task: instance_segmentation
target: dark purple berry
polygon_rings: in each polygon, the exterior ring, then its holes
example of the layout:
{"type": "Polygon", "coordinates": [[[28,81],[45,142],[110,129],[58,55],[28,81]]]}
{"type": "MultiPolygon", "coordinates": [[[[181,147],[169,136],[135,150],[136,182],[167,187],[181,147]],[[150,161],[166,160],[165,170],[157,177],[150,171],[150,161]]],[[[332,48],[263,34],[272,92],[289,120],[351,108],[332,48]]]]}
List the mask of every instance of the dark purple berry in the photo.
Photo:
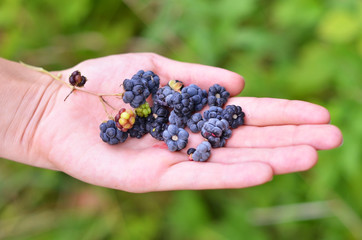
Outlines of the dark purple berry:
{"type": "Polygon", "coordinates": [[[230,93],[223,87],[217,84],[215,84],[209,88],[208,99],[208,105],[210,106],[214,106],[223,107],[223,106],[227,101],[230,96],[230,93]]]}
{"type": "Polygon", "coordinates": [[[234,129],[244,124],[244,120],[245,114],[240,106],[233,105],[229,105],[223,110],[222,114],[222,118],[228,121],[230,127],[234,129]]]}
{"type": "Polygon", "coordinates": [[[187,93],[193,101],[194,105],[194,111],[196,112],[201,111],[203,107],[207,104],[208,95],[206,90],[202,90],[201,88],[194,84],[192,84],[188,86],[183,88],[182,89],[181,93],[187,93]]]}
{"type": "Polygon", "coordinates": [[[218,120],[220,119],[214,118],[210,118],[203,126],[201,132],[202,136],[208,140],[213,148],[223,147],[225,145],[227,138],[228,140],[231,136],[231,130],[229,129],[229,125],[227,121],[224,119],[218,120]]]}

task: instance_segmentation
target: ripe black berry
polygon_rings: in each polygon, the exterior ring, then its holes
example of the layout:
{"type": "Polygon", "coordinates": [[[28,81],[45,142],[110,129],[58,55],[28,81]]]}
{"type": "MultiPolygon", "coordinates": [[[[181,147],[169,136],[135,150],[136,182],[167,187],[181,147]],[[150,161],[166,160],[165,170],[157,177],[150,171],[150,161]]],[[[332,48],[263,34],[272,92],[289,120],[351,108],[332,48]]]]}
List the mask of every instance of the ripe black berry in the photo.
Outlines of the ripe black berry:
{"type": "Polygon", "coordinates": [[[210,106],[214,106],[223,107],[223,106],[227,101],[230,96],[230,93],[223,87],[217,84],[215,84],[209,88],[208,99],[208,105],[210,106]]]}
{"type": "Polygon", "coordinates": [[[229,105],[223,110],[222,114],[222,118],[228,121],[230,127],[235,129],[236,128],[244,124],[244,119],[245,115],[240,106],[233,105],[229,105]]]}
{"type": "Polygon", "coordinates": [[[221,119],[221,120],[214,118],[210,118],[203,126],[201,132],[202,136],[208,140],[213,148],[223,147],[225,145],[227,138],[228,140],[231,136],[231,130],[229,129],[229,125],[227,121],[225,119],[221,119]]]}

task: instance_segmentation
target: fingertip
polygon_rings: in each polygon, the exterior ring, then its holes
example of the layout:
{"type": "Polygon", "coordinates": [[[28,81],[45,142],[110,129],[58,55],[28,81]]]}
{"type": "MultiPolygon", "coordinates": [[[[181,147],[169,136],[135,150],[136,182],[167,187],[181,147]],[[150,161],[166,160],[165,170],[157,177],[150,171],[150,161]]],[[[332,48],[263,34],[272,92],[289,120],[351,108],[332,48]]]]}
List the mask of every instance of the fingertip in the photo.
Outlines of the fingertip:
{"type": "Polygon", "coordinates": [[[328,110],[324,107],[317,104],[312,103],[298,100],[292,100],[285,102],[287,104],[287,108],[286,110],[292,114],[290,115],[296,119],[298,119],[299,123],[320,124],[328,124],[330,121],[330,114],[328,110]]]}
{"type": "Polygon", "coordinates": [[[260,168],[262,173],[260,178],[261,184],[269,182],[273,180],[274,172],[273,168],[268,164],[264,163],[259,163],[262,164],[258,167],[260,168]]]}
{"type": "Polygon", "coordinates": [[[300,159],[296,162],[299,162],[299,166],[297,170],[296,168],[296,171],[305,171],[310,169],[315,166],[318,160],[318,154],[316,149],[309,145],[299,146],[297,153],[296,153],[300,159]]]}
{"type": "Polygon", "coordinates": [[[229,91],[232,96],[235,96],[240,94],[244,88],[245,86],[245,80],[243,76],[238,74],[234,72],[230,72],[230,79],[234,79],[232,80],[236,83],[235,84],[234,86],[228,86],[227,90],[229,91]]]}
{"type": "Polygon", "coordinates": [[[243,174],[244,176],[240,179],[244,182],[239,182],[240,186],[244,186],[243,185],[245,182],[246,178],[248,183],[247,186],[255,186],[263,184],[272,181],[274,174],[273,168],[268,164],[267,163],[259,162],[245,162],[239,165],[244,170],[243,174]]]}
{"type": "Polygon", "coordinates": [[[333,125],[327,124],[323,125],[319,126],[321,127],[316,126],[320,129],[315,128],[315,135],[318,136],[315,143],[315,147],[319,150],[328,150],[336,148],[342,145],[343,141],[343,136],[341,130],[337,127],[333,125]],[[324,140],[322,142],[321,138],[322,139],[324,140]]]}
{"type": "Polygon", "coordinates": [[[319,105],[315,105],[315,109],[316,107],[317,111],[315,111],[319,113],[314,117],[316,117],[315,121],[318,123],[327,124],[329,124],[331,120],[330,112],[324,107],[319,105]]]}
{"type": "Polygon", "coordinates": [[[329,133],[329,138],[326,138],[326,145],[327,149],[331,149],[336,148],[342,145],[343,143],[343,135],[340,129],[337,127],[333,125],[329,125],[330,128],[329,133]]]}

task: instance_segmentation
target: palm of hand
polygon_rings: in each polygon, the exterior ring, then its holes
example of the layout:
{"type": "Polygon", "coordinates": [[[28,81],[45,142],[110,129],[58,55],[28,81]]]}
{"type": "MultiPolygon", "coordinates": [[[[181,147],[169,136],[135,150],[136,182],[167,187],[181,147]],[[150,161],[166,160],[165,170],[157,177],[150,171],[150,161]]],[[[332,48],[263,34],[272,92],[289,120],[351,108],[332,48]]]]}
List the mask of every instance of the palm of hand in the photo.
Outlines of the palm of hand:
{"type": "MultiPolygon", "coordinates": [[[[313,166],[317,160],[316,149],[329,149],[338,146],[341,140],[341,135],[338,129],[328,124],[330,115],[324,108],[305,102],[274,99],[241,98],[237,97],[231,98],[227,104],[241,105],[246,114],[246,125],[235,129],[225,148],[213,149],[211,157],[207,163],[192,162],[187,159],[186,150],[190,147],[196,147],[202,140],[201,134],[191,134],[187,148],[180,152],[169,152],[164,144],[147,135],[140,139],[128,138],[126,142],[115,146],[106,145],[99,137],[99,124],[108,118],[97,96],[75,91],[64,103],[63,98],[70,92],[68,88],[61,87],[50,99],[47,109],[37,131],[35,141],[44,149],[44,154],[55,168],[83,181],[97,185],[134,192],[139,192],[184,189],[239,188],[261,184],[271,180],[272,175],[305,170],[313,166]]],[[[160,76],[162,87],[171,79],[181,80],[187,85],[194,83],[205,89],[215,83],[222,85],[234,96],[243,89],[243,79],[238,75],[222,69],[173,61],[153,54],[127,54],[86,61],[72,68],[61,72],[64,82],[73,70],[78,70],[88,78],[85,90],[97,93],[118,93],[122,91],[120,85],[125,78],[129,78],[140,69],[151,70],[160,76]]],[[[106,97],[107,102],[118,108],[127,107],[121,100],[114,97],[106,97]]]]}

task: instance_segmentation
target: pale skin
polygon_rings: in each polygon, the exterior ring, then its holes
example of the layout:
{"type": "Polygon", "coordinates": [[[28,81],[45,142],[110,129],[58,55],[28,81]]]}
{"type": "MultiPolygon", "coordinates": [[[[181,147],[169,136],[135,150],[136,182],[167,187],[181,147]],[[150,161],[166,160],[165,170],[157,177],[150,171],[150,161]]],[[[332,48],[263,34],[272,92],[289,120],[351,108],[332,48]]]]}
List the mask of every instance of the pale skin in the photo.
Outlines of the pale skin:
{"type": "MultiPolygon", "coordinates": [[[[147,135],[140,139],[130,138],[124,143],[113,146],[104,143],[99,136],[99,124],[108,118],[98,97],[76,90],[64,103],[64,99],[70,91],[68,87],[48,75],[14,62],[0,59],[0,139],[0,157],[39,167],[62,171],[71,176],[91,184],[132,192],[143,192],[188,189],[205,189],[244,188],[262,184],[271,181],[274,175],[308,170],[316,164],[318,157],[317,151],[337,148],[342,142],[342,134],[338,128],[330,124],[330,114],[325,108],[308,102],[268,98],[232,97],[227,104],[240,105],[246,114],[245,125],[235,130],[224,148],[213,149],[210,160],[204,163],[189,161],[186,152],[187,148],[197,146],[203,139],[200,134],[190,134],[188,147],[180,152],[169,152],[165,144],[147,135]]],[[[88,81],[83,89],[97,93],[122,93],[120,85],[125,78],[129,78],[140,69],[153,71],[160,76],[162,86],[172,79],[182,80],[186,85],[194,83],[206,90],[214,83],[222,85],[235,97],[244,87],[244,79],[239,75],[224,69],[196,64],[178,62],[150,53],[138,53],[109,56],[85,61],[70,69],[52,73],[61,75],[61,80],[65,82],[74,70],[78,70],[87,77],[88,81]]],[[[129,107],[116,97],[105,97],[106,101],[116,108],[129,107]]],[[[108,112],[115,115],[117,111],[107,108],[108,112]]]]}

